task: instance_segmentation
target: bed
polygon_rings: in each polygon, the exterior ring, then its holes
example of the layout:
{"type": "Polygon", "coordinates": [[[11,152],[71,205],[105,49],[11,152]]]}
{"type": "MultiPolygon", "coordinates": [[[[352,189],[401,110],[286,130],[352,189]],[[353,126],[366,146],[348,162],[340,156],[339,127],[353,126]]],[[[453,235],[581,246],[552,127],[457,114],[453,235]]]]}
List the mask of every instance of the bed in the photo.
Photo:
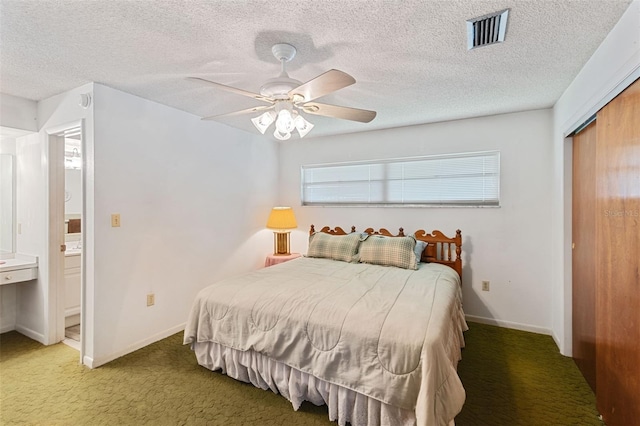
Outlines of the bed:
{"type": "Polygon", "coordinates": [[[200,365],[263,389],[279,393],[291,402],[296,411],[304,401],[328,405],[329,418],[341,425],[451,425],[465,401],[465,391],[456,372],[464,342],[463,333],[467,328],[462,307],[461,283],[462,265],[461,255],[462,239],[460,230],[451,239],[438,230],[429,234],[421,230],[407,236],[401,227],[396,236],[385,229],[346,232],[342,229],[325,227],[317,232],[312,224],[307,256],[222,281],[201,290],[195,300],[185,329],[184,344],[190,344],[200,365]]]}

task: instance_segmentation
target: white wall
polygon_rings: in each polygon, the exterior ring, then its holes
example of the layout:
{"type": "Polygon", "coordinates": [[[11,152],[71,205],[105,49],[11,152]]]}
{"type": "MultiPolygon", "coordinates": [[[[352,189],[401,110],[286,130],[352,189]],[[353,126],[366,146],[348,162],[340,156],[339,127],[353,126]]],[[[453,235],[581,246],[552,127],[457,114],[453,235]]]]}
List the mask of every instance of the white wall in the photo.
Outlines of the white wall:
{"type": "MultiPolygon", "coordinates": [[[[36,110],[36,102],[34,101],[6,94],[0,93],[0,126],[16,129],[32,131],[37,131],[36,110]]],[[[16,284],[0,286],[0,332],[5,332],[16,328],[16,317],[18,297],[16,284]]],[[[16,155],[16,139],[1,140],[2,145],[0,152],[16,155]]],[[[17,159],[14,163],[15,168],[17,165],[17,159]]],[[[3,240],[8,237],[2,236],[3,240]]]]}
{"type": "Polygon", "coordinates": [[[48,183],[49,131],[82,121],[84,129],[83,152],[86,166],[83,175],[85,205],[83,213],[83,264],[85,279],[84,310],[84,362],[91,366],[97,366],[182,329],[197,291],[218,279],[258,268],[271,248],[271,233],[264,229],[267,215],[277,199],[277,144],[263,138],[212,122],[204,122],[195,116],[99,85],[89,84],[38,103],[39,134],[27,137],[17,146],[18,168],[18,219],[23,231],[17,242],[18,250],[40,257],[39,280],[19,288],[17,296],[17,330],[44,343],[53,343],[56,317],[55,288],[49,283],[48,218],[49,187],[48,183]],[[94,101],[88,110],[78,106],[80,93],[90,93],[94,101]],[[117,229],[110,226],[110,213],[121,213],[122,226],[117,229]],[[146,293],[155,293],[156,304],[146,308],[146,293]]]}
{"type": "Polygon", "coordinates": [[[402,226],[406,232],[439,229],[451,237],[459,227],[463,234],[463,286],[465,311],[472,319],[550,334],[551,322],[550,301],[551,295],[549,233],[551,219],[550,198],[552,166],[551,160],[552,122],[551,110],[533,111],[354,134],[336,137],[297,140],[282,144],[280,150],[280,203],[294,207],[300,229],[292,234],[292,251],[306,252],[308,226],[340,226],[348,230],[352,224],[359,229],[384,227],[393,231],[402,226]],[[300,207],[300,165],[317,163],[390,158],[486,150],[501,150],[501,208],[452,208],[300,207]],[[491,292],[481,292],[481,280],[491,280],[491,292]]]}
{"type": "MultiPolygon", "coordinates": [[[[15,329],[16,315],[16,284],[0,285],[0,334],[15,329]]],[[[12,138],[0,138],[0,154],[6,154],[14,156],[14,162],[13,166],[15,171],[16,163],[15,165],[16,141],[12,138]]],[[[11,235],[0,234],[1,245],[4,247],[9,241],[13,242],[13,236],[11,235]]],[[[15,185],[13,185],[14,191],[15,189],[15,185]]],[[[4,181],[2,184],[6,184],[4,181]]]]}
{"type": "Polygon", "coordinates": [[[264,227],[268,213],[275,202],[277,191],[277,145],[271,141],[212,122],[203,122],[198,117],[99,85],[89,84],[38,103],[38,134],[18,139],[16,150],[18,162],[17,219],[23,229],[17,240],[18,252],[39,256],[39,279],[16,289],[16,330],[44,343],[55,343],[57,289],[47,280],[51,264],[57,254],[49,251],[49,132],[83,121],[83,151],[86,166],[83,175],[85,205],[83,213],[84,323],[85,364],[97,366],[180,330],[183,326],[196,293],[216,279],[254,269],[262,264],[271,247],[271,235],[264,227]],[[94,101],[87,110],[77,104],[80,93],[90,93],[94,101]],[[122,214],[122,227],[110,228],[110,213],[122,214]],[[156,306],[146,308],[146,293],[155,292],[156,306]]]}
{"type": "Polygon", "coordinates": [[[552,250],[553,314],[552,330],[554,338],[563,354],[570,356],[572,352],[572,341],[571,220],[571,188],[572,146],[570,141],[564,137],[572,131],[640,76],[640,0],[635,0],[630,6],[555,105],[553,109],[554,120],[553,161],[553,190],[551,246],[552,250]]]}
{"type": "Polygon", "coordinates": [[[18,227],[20,231],[16,237],[16,251],[23,254],[38,256],[40,265],[37,280],[16,285],[17,298],[16,317],[16,329],[26,335],[43,343],[45,342],[45,299],[47,294],[46,281],[42,274],[46,269],[46,265],[41,264],[46,255],[46,242],[44,238],[46,230],[46,175],[43,169],[43,147],[38,133],[16,139],[16,212],[18,227]]]}
{"type": "Polygon", "coordinates": [[[6,94],[0,93],[0,126],[32,131],[37,131],[37,103],[34,101],[6,94]]]}
{"type": "Polygon", "coordinates": [[[16,142],[15,138],[9,137],[7,138],[0,138],[0,153],[3,154],[16,155],[16,142]]]}
{"type": "Polygon", "coordinates": [[[65,190],[70,196],[69,200],[65,202],[65,214],[71,214],[78,215],[82,213],[82,200],[81,185],[82,171],[78,169],[65,169],[65,190]]]}
{"type": "Polygon", "coordinates": [[[93,85],[89,84],[37,103],[37,128],[39,132],[16,140],[17,173],[17,220],[22,232],[17,235],[16,250],[21,253],[38,256],[38,280],[17,286],[16,330],[45,344],[55,343],[55,304],[56,296],[51,287],[48,279],[50,256],[48,244],[49,228],[49,187],[48,183],[49,149],[47,130],[83,119],[87,132],[87,139],[93,139],[92,107],[83,110],[78,104],[78,94],[92,91],[93,85]]]}
{"type": "Polygon", "coordinates": [[[271,233],[264,229],[268,213],[277,198],[277,145],[269,140],[210,121],[201,121],[199,117],[96,84],[94,89],[95,123],[93,154],[85,152],[94,168],[94,217],[93,348],[87,348],[87,364],[98,365],[181,330],[197,292],[220,278],[254,269],[262,265],[271,247],[271,233]],[[121,214],[121,228],[110,227],[111,213],[121,214]],[[155,307],[146,307],[146,293],[155,293],[155,307]]]}

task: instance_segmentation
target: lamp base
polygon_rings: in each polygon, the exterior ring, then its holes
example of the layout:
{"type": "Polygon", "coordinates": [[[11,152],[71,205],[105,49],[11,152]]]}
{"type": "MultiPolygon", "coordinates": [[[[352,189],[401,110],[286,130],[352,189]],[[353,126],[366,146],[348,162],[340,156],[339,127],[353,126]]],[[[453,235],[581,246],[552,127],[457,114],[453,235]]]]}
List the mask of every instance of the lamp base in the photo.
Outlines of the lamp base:
{"type": "Polygon", "coordinates": [[[290,255],[290,232],[274,232],[274,255],[278,256],[279,255],[290,255]]]}

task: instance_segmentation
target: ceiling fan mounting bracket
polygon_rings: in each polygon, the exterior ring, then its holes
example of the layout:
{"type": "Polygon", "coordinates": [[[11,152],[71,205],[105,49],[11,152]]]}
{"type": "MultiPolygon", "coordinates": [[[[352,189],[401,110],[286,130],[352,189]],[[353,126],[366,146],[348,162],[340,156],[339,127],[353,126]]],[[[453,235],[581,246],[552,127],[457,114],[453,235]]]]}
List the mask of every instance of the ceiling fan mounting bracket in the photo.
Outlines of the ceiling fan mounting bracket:
{"type": "Polygon", "coordinates": [[[295,56],[297,51],[295,47],[289,44],[283,43],[279,43],[272,46],[272,53],[278,61],[290,62],[295,56]]]}
{"type": "Polygon", "coordinates": [[[295,88],[300,86],[303,82],[287,77],[289,76],[279,76],[281,77],[273,78],[268,80],[261,86],[260,91],[261,95],[275,99],[289,99],[288,92],[295,88]]]}
{"type": "Polygon", "coordinates": [[[272,50],[274,57],[280,61],[282,65],[282,72],[278,77],[267,80],[260,88],[260,95],[268,97],[278,100],[284,100],[289,99],[288,92],[301,85],[300,81],[290,78],[285,69],[285,63],[293,59],[297,51],[295,47],[289,44],[284,43],[281,43],[273,45],[272,50]]]}

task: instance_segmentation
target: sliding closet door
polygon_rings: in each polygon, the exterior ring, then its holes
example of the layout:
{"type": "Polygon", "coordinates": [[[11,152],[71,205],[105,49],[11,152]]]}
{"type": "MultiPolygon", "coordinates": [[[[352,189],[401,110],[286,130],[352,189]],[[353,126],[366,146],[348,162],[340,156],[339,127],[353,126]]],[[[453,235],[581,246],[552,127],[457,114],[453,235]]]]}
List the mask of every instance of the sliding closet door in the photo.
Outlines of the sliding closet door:
{"type": "Polygon", "coordinates": [[[597,283],[596,298],[596,349],[597,367],[596,396],[598,408],[608,426],[625,425],[637,425],[640,421],[640,210],[640,81],[636,81],[597,114],[596,181],[596,279],[597,283]]]}
{"type": "Polygon", "coordinates": [[[595,296],[596,292],[595,283],[596,276],[595,255],[595,240],[596,236],[595,219],[596,200],[595,195],[596,129],[596,122],[594,122],[573,137],[573,151],[572,226],[573,242],[572,265],[573,349],[573,357],[577,365],[594,392],[596,388],[596,347],[595,296]]]}

